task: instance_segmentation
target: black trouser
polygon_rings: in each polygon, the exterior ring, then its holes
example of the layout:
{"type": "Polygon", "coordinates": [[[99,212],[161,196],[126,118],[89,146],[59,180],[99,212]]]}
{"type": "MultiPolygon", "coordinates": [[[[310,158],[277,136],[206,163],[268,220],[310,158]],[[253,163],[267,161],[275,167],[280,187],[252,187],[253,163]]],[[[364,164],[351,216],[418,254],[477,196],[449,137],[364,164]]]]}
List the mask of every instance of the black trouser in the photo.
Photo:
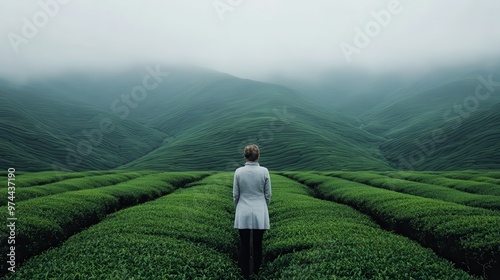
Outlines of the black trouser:
{"type": "Polygon", "coordinates": [[[262,241],[265,230],[252,229],[239,229],[240,239],[241,239],[240,250],[240,267],[242,270],[243,276],[247,278],[250,274],[250,254],[251,256],[250,247],[251,235],[253,231],[253,273],[258,274],[260,267],[262,259],[262,241]]]}

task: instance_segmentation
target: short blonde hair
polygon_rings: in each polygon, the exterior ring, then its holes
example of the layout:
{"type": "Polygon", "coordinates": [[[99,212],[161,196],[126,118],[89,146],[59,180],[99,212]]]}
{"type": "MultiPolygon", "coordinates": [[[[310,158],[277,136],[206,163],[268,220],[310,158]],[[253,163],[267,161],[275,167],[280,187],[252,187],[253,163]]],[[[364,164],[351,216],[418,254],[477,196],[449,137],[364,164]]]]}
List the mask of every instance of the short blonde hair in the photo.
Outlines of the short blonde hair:
{"type": "Polygon", "coordinates": [[[258,160],[260,152],[258,146],[254,144],[252,144],[247,146],[246,146],[244,150],[244,156],[247,160],[252,161],[258,160]]]}

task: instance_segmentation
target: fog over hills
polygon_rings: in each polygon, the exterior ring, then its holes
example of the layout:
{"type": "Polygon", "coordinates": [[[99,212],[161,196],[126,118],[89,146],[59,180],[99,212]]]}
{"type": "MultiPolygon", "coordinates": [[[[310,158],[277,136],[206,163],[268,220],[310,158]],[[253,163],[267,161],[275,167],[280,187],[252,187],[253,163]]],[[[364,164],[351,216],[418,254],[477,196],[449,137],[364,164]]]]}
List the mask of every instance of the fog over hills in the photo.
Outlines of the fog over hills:
{"type": "Polygon", "coordinates": [[[262,147],[262,164],[274,169],[302,170],[363,169],[467,169],[498,168],[498,114],[500,70],[500,37],[498,31],[500,2],[492,0],[418,1],[376,0],[343,1],[317,0],[308,2],[296,0],[208,1],[186,0],[152,1],[88,1],[45,0],[41,1],[3,1],[1,10],[0,71],[0,146],[2,166],[14,166],[26,170],[149,169],[182,170],[232,170],[242,163],[241,150],[245,144],[255,142],[262,147]]]}
{"type": "Polygon", "coordinates": [[[1,165],[15,164],[27,170],[48,170],[56,168],[74,170],[124,168],[129,169],[186,170],[231,170],[242,164],[241,150],[247,143],[257,143],[262,149],[262,163],[274,170],[329,170],[404,169],[429,170],[498,168],[500,164],[500,153],[497,141],[500,137],[499,125],[500,84],[494,80],[500,73],[497,68],[451,78],[445,75],[437,82],[435,76],[407,84],[403,94],[373,88],[374,94],[379,97],[358,105],[357,96],[345,97],[342,108],[332,100],[311,98],[305,91],[293,90],[283,85],[254,81],[200,67],[184,66],[147,65],[113,73],[74,72],[48,79],[34,79],[24,84],[2,81],[0,96],[2,100],[2,135],[0,148],[6,156],[1,159],[1,165]],[[481,91],[474,93],[479,86],[481,91]]]}

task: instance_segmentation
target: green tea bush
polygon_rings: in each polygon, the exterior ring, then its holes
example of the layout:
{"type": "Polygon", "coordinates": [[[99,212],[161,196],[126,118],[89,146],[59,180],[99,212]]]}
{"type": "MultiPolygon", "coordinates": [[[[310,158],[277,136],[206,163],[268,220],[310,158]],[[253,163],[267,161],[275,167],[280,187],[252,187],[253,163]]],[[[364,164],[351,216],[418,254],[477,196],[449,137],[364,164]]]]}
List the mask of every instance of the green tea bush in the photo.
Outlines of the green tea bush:
{"type": "Polygon", "coordinates": [[[71,191],[95,188],[117,184],[125,181],[149,174],[152,172],[142,172],[132,172],[112,174],[108,174],[75,178],[65,180],[54,183],[45,184],[41,186],[28,187],[16,189],[16,201],[21,201],[33,198],[56,194],[71,191]]]}
{"type": "Polygon", "coordinates": [[[453,179],[468,180],[478,182],[493,184],[498,185],[500,186],[500,179],[496,177],[495,179],[494,174],[486,171],[480,171],[472,173],[471,172],[467,172],[457,171],[453,172],[449,171],[451,172],[442,172],[441,176],[453,179]],[[492,177],[488,177],[492,175],[493,175],[492,177]]]}
{"type": "Polygon", "coordinates": [[[6,279],[218,279],[241,279],[237,266],[233,259],[236,252],[237,231],[233,228],[234,208],[231,197],[232,192],[231,185],[213,184],[232,180],[232,174],[226,173],[211,176],[153,201],[119,211],[110,215],[103,221],[71,237],[58,248],[53,248],[25,262],[15,274],[8,274],[6,279]]]}
{"type": "Polygon", "coordinates": [[[443,186],[471,193],[486,195],[491,195],[500,196],[500,185],[463,180],[446,178],[439,175],[429,174],[423,174],[419,172],[389,172],[388,175],[392,177],[397,178],[419,182],[428,184],[437,185],[443,186]]]}
{"type": "Polygon", "coordinates": [[[470,207],[448,202],[414,196],[376,188],[355,182],[318,175],[294,173],[285,173],[290,177],[301,182],[315,182],[314,187],[320,197],[349,205],[372,217],[387,229],[392,230],[416,240],[422,244],[431,248],[439,254],[476,274],[486,275],[491,279],[496,279],[500,274],[500,218],[495,211],[470,207]],[[320,180],[324,183],[317,184],[320,180]]]}
{"type": "Polygon", "coordinates": [[[481,175],[492,178],[499,179],[500,179],[500,171],[498,170],[482,170],[480,171],[470,171],[473,173],[477,173],[475,174],[481,175]]]}
{"type": "Polygon", "coordinates": [[[414,241],[396,234],[384,230],[367,216],[348,206],[318,199],[311,197],[306,187],[298,183],[280,176],[272,176],[273,195],[270,207],[271,229],[265,234],[264,247],[266,260],[259,279],[475,279],[463,271],[455,268],[453,264],[435,255],[431,250],[424,248],[414,241]]]}
{"type": "Polygon", "coordinates": [[[69,179],[86,177],[89,176],[95,176],[113,173],[120,172],[120,171],[107,171],[96,171],[74,172],[46,171],[38,172],[34,172],[24,173],[16,171],[17,176],[16,181],[16,187],[21,188],[29,187],[38,186],[61,181],[69,179]]]}
{"type": "Polygon", "coordinates": [[[495,210],[500,210],[500,197],[491,195],[482,195],[464,192],[454,189],[446,187],[404,180],[366,172],[347,172],[339,173],[325,173],[325,175],[332,176],[369,185],[376,187],[414,195],[424,197],[457,203],[469,206],[495,210]]]}
{"type": "Polygon", "coordinates": [[[45,171],[41,171],[43,172],[23,173],[17,172],[16,181],[16,188],[22,188],[41,185],[47,184],[69,179],[75,178],[79,178],[91,175],[87,172],[63,172],[45,171]]]}
{"type": "MultiPolygon", "coordinates": [[[[21,217],[23,222],[19,222],[16,231],[16,246],[17,254],[16,258],[18,263],[53,246],[59,245],[70,236],[100,221],[107,215],[120,209],[138,204],[164,195],[185,184],[204,177],[206,173],[193,172],[189,173],[178,172],[180,173],[158,173],[120,183],[116,185],[98,188],[66,192],[32,199],[16,203],[16,216],[21,217]]],[[[1,239],[6,246],[7,234],[4,230],[1,234],[1,239]]],[[[3,269],[7,262],[2,262],[3,269]]]]}

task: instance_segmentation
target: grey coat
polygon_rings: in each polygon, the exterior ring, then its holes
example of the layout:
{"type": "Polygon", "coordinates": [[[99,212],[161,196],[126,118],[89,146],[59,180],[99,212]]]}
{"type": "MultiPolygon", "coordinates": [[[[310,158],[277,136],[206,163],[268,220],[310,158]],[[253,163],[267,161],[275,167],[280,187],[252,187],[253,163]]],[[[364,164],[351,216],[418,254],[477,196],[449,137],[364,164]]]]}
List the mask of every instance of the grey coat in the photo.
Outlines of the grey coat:
{"type": "Polygon", "coordinates": [[[246,162],[245,166],[239,168],[235,171],[233,185],[233,199],[236,209],[234,227],[240,229],[270,229],[268,206],[271,196],[271,185],[269,173],[266,167],[262,167],[256,162],[246,162]]]}

